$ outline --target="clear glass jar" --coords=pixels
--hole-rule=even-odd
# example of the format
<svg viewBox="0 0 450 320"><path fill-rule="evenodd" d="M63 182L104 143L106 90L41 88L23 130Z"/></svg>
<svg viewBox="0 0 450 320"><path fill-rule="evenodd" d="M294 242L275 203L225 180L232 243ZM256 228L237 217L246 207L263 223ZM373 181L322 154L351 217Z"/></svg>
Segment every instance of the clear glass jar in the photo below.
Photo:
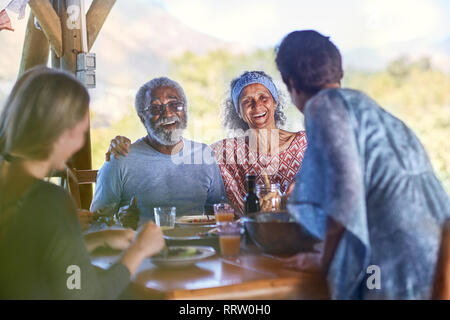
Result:
<svg viewBox="0 0 450 320"><path fill-rule="evenodd" d="M277 182L276 184L270 184L270 188L266 185L262 184L258 184L256 188L256 192L259 199L260 205L260 211L265 212L278 211L282 209L282 194L280 190L280 186Z"/></svg>

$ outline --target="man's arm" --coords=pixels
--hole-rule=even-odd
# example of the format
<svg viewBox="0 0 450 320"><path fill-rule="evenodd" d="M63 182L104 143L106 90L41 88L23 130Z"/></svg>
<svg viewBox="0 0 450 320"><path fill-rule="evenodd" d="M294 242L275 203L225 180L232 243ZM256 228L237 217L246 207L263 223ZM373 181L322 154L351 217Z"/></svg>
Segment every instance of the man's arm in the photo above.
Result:
<svg viewBox="0 0 450 320"><path fill-rule="evenodd" d="M344 99L336 92L321 98L305 110L305 117L308 139L308 147L297 182L290 200L290 211L302 225L306 226L310 231L324 240L324 245L321 253L305 257L303 253L287 262L298 267L314 265L316 269L328 270L346 230L362 236L358 230L363 230L366 225L364 189L356 138L351 123L350 115L346 108ZM306 258L313 258L315 261L306 261Z"/></svg>
<svg viewBox="0 0 450 320"><path fill-rule="evenodd" d="M123 187L123 184L121 176L119 161L115 159L111 159L110 161L104 163L101 169L99 170L93 199L91 204L90 211L94 212L105 208L118 208L120 204Z"/></svg>
<svg viewBox="0 0 450 320"><path fill-rule="evenodd" d="M323 96L306 110L305 115L307 127L311 133L309 141L313 145L311 151L321 153L316 158L321 160L321 169L324 173L324 193L320 206L326 215L326 233L324 241L324 249L322 253L322 267L327 270L333 258L342 237L345 231L355 232L366 225L364 189L363 180L357 144L350 114L345 105L345 101L337 91Z"/></svg>

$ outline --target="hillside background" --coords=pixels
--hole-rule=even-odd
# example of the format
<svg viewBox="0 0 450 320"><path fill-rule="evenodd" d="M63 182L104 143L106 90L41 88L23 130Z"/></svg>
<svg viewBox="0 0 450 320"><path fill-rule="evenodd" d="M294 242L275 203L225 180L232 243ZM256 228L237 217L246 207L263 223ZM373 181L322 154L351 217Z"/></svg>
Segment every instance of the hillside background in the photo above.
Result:
<svg viewBox="0 0 450 320"><path fill-rule="evenodd" d="M285 90L274 63L274 47L257 47L247 44L222 40L198 31L184 24L157 2L140 1L118 1L105 24L92 50L97 54L97 88L90 90L92 98L91 112L93 167L100 168L110 141L116 135L125 135L134 140L147 134L134 112L134 96L139 86L156 76L168 76L179 82L184 87L189 103L189 123L187 137L209 144L226 136L221 127L221 105L227 93L229 82L245 70L263 70L272 75L280 86ZM433 165L446 189L450 193L450 34L446 39L436 42L424 37L375 48L362 47L343 52L345 71L343 85L365 91L384 107L402 120L415 131L429 153ZM22 20L12 20L16 32L0 31L0 105L2 105L17 76L26 22L26 18ZM303 117L289 102L286 110L288 121L284 128L288 130L299 130L303 128Z"/></svg>

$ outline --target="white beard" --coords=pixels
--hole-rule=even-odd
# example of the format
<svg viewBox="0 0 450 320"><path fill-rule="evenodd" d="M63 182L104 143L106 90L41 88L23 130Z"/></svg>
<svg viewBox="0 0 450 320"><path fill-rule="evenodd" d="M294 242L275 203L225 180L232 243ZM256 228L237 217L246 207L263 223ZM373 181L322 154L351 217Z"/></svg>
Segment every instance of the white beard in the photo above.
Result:
<svg viewBox="0 0 450 320"><path fill-rule="evenodd" d="M150 137L152 138L162 145L171 146L177 144L182 138L185 130L187 126L187 115L185 115L183 122L178 118L175 120L180 121L180 128L173 130L168 130L159 124L170 121L174 118L168 119L163 120L165 121L158 121L158 123L154 125L156 129L152 126L148 120L144 121L144 125Z"/></svg>

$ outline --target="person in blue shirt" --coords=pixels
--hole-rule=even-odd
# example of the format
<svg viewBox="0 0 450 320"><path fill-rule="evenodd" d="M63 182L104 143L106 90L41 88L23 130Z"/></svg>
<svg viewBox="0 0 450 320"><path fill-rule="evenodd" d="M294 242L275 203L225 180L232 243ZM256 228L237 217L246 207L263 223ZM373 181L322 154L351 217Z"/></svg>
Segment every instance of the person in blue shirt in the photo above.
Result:
<svg viewBox="0 0 450 320"><path fill-rule="evenodd" d="M445 220L450 217L450 199L433 171L428 155L417 137L403 122L386 111L367 95L357 90L341 88L340 83L343 74L341 56L336 46L327 38L314 30L292 32L284 38L277 50L276 63L291 96L293 102L304 115L308 146L288 204L289 211L299 223L324 241L321 253L300 254L285 261L287 265L301 269L321 269L326 272L331 297L337 299L426 299L430 298L440 239L441 228Z"/></svg>

